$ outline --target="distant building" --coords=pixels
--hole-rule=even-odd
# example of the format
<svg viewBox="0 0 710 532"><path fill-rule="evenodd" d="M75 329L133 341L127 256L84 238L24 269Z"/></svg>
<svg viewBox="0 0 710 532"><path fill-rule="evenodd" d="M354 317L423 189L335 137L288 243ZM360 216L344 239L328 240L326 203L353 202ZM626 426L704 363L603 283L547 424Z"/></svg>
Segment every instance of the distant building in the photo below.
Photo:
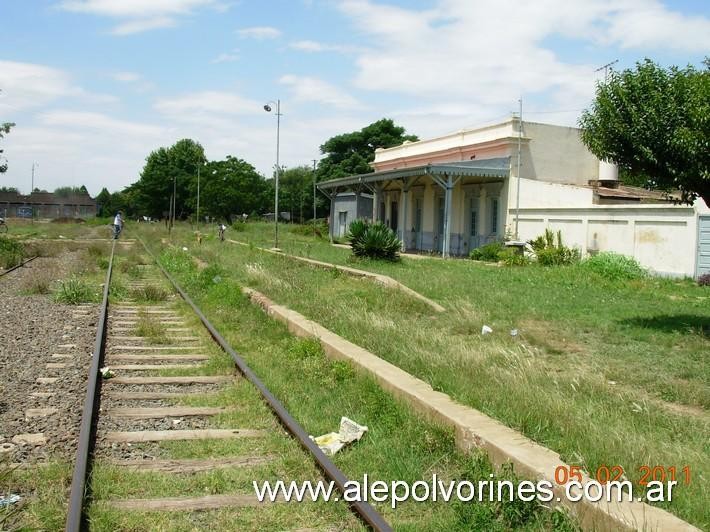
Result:
<svg viewBox="0 0 710 532"><path fill-rule="evenodd" d="M340 219L345 215L347 224L352 221L345 198L359 197L367 193L373 196L372 211L363 214L358 208L358 217L382 221L397 232L405 250L440 252L443 256L464 255L486 243L509 238L527 240L537 237L547 228L562 232L564 244L579 248L583 256L601 251L612 251L634 257L644 266L660 274L692 276L710 272L710 211L701 198L693 205L677 205L656 193L618 183L615 167L597 159L582 142L577 128L528 122L512 118L499 123L460 131L444 136L376 150L372 173L351 176L318 183L318 188L331 199L331 234L336 237L342 233ZM518 164L518 144L522 155Z"/></svg>
<svg viewBox="0 0 710 532"><path fill-rule="evenodd" d="M43 192L34 192L29 195L22 195L17 192L0 192L0 216L8 218L33 218L44 218L48 219L65 218L91 218L96 216L97 212L96 200L92 198L88 193L72 194L65 196L59 196L53 193Z"/></svg>

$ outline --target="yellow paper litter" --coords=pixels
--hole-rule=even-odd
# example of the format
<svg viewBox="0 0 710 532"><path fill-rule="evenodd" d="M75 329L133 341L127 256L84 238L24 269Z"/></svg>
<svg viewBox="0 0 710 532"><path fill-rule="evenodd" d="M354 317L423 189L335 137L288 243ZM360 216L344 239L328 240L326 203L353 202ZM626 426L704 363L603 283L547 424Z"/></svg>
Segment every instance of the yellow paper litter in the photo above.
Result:
<svg viewBox="0 0 710 532"><path fill-rule="evenodd" d="M340 428L338 433L333 432L316 437L312 439L324 453L332 456L340 450L346 445L355 441L359 440L368 429L368 427L360 425L346 417L341 417Z"/></svg>

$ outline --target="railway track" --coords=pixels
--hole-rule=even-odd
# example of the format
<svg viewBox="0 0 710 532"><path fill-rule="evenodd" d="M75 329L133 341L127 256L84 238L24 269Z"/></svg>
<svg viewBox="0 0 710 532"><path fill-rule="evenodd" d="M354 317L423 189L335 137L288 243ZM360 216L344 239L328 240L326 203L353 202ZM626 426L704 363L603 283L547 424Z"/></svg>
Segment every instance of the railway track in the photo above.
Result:
<svg viewBox="0 0 710 532"><path fill-rule="evenodd" d="M0 273L0 277L1 277L14 271L24 266L32 261L37 258L37 256L33 256L31 257L23 260L17 265L1 272Z"/></svg>
<svg viewBox="0 0 710 532"><path fill-rule="evenodd" d="M343 491L348 479L319 449L304 430L231 347L174 280L157 262L144 266L122 286L113 279L116 259L114 240L108 268L83 413L66 526L68 532L94 528L93 523L112 521L131 515L127 527L171 527L154 515L180 512L186 522L198 529L225 528L220 513L243 509L259 522L258 512L269 512L277 503L259 503L248 480L277 480L271 472L280 470L278 455L286 447L306 450L301 460L315 463L315 479L325 477ZM349 508L362 522L349 518L354 529L364 524L375 531L392 529L368 503L352 503ZM278 510L278 529L303 528L301 521L288 525L288 510ZM213 406L221 393L240 398L226 405ZM237 479L216 489L212 484L234 473ZM111 378L102 377L101 368L110 367ZM327 528L344 528L341 521ZM317 504L292 502L286 505ZM341 503L327 503L329 509Z"/></svg>

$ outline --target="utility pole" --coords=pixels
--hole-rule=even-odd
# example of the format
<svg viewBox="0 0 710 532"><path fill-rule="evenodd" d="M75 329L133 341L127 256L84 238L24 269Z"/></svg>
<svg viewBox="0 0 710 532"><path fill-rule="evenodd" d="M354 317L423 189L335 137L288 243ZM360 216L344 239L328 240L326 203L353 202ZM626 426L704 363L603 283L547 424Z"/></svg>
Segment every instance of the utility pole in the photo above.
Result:
<svg viewBox="0 0 710 532"><path fill-rule="evenodd" d="M522 95L519 100L519 122L517 158L516 189L517 187L516 198L515 234L516 241L519 241L519 219L520 197L520 186L521 150L522 130L523 126L522 115Z"/></svg>
<svg viewBox="0 0 710 532"><path fill-rule="evenodd" d="M199 232L200 216L200 172L201 162L199 166L198 164L197 173L197 204L196 213L197 229Z"/></svg>
<svg viewBox="0 0 710 532"><path fill-rule="evenodd" d="M171 227L174 226L175 221L176 217L176 176L174 176L173 181L173 210L172 223Z"/></svg>
<svg viewBox="0 0 710 532"><path fill-rule="evenodd" d="M32 165L31 178L31 184L30 197L33 192L34 190L34 183L35 167L40 165L35 162L34 161ZM35 215L34 211L34 207L31 203L32 214L31 219L33 225Z"/></svg>
<svg viewBox="0 0 710 532"><path fill-rule="evenodd" d="M313 226L314 238L316 235L316 178L316 169L317 159L314 159L313 162Z"/></svg>

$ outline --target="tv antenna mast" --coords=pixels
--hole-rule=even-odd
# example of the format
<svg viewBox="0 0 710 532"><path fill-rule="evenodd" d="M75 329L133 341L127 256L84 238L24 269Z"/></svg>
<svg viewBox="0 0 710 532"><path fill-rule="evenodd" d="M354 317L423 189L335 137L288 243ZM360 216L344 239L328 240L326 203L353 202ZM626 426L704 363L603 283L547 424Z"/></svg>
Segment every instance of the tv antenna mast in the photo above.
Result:
<svg viewBox="0 0 710 532"><path fill-rule="evenodd" d="M603 70L604 71L605 81L606 83L608 80L608 73L611 68L614 64L618 63L620 61L617 59L604 65L595 70L595 72L599 72Z"/></svg>

